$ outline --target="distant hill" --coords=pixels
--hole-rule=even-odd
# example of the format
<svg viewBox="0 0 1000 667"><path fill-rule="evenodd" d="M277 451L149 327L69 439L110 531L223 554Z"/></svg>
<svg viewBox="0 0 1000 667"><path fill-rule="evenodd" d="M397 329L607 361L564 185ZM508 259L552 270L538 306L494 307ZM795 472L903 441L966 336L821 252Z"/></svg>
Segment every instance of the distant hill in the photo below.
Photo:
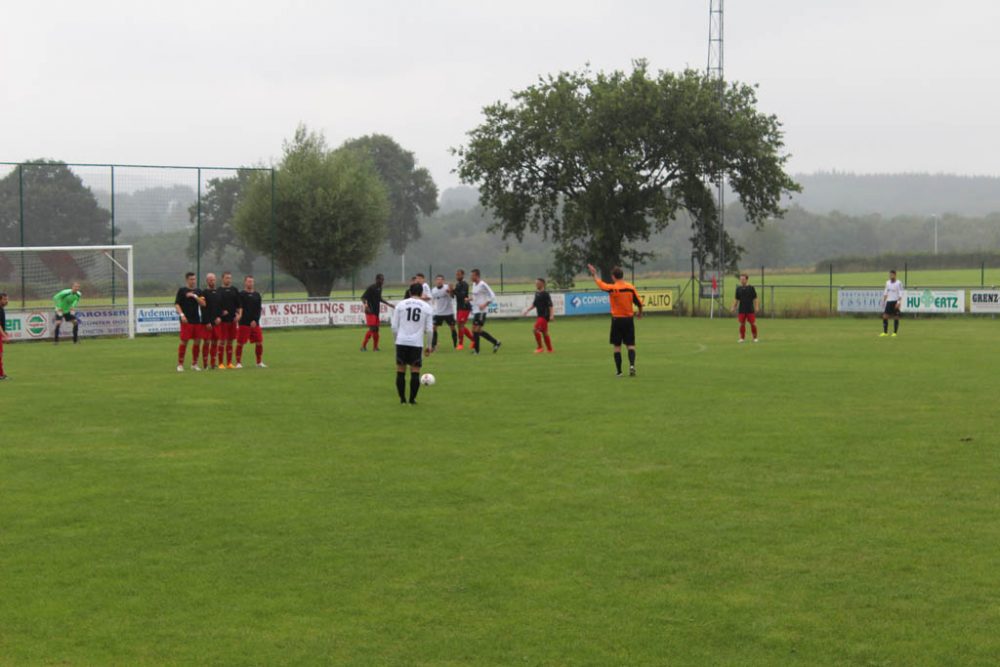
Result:
<svg viewBox="0 0 1000 667"><path fill-rule="evenodd" d="M803 192L794 196L792 201L807 210L819 213L834 211L855 215L878 214L885 216L951 214L963 216L983 216L1000 211L1000 177L978 176L964 176L945 174L860 174L841 172L819 172L811 174L797 174L792 177L803 186Z"/></svg>

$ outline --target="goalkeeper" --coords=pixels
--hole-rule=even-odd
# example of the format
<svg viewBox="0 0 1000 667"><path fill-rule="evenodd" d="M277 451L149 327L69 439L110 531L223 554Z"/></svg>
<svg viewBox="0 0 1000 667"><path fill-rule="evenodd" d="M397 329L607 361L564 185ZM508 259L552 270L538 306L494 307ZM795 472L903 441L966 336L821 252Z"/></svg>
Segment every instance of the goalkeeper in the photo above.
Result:
<svg viewBox="0 0 1000 667"><path fill-rule="evenodd" d="M78 340L79 321L76 311L76 306L82 295L80 291L80 282L74 282L70 288L62 290L54 295L53 299L55 306L54 342L58 344L60 335L60 328L63 321L72 322L73 326L73 342L77 344Z"/></svg>

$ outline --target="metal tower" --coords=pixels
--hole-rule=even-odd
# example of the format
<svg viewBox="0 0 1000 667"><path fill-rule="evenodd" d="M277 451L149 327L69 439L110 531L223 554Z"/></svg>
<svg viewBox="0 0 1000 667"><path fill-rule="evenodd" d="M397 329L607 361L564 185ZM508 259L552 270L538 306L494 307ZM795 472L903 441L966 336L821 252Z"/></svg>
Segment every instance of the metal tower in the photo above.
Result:
<svg viewBox="0 0 1000 667"><path fill-rule="evenodd" d="M724 0L710 0L710 12L707 75L717 81L719 104L723 104L725 87L724 70L724 29L723 6ZM721 173L714 176L717 193L719 250L718 255L719 289L721 293L725 272L724 215L724 175Z"/></svg>

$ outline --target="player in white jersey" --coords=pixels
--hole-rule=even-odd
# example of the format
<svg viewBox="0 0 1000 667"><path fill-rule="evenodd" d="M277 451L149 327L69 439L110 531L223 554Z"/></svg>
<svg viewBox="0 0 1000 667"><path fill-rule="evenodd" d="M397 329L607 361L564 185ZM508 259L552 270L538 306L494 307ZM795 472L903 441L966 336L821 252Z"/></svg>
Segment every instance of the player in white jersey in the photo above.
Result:
<svg viewBox="0 0 1000 667"><path fill-rule="evenodd" d="M473 354L479 355L480 349L480 338L484 338L493 344L494 354L498 351L501 346L499 341L483 330L490 304L496 300L495 294L486 282L481 280L481 272L477 269L472 269L471 276L473 285L471 299L473 318Z"/></svg>
<svg viewBox="0 0 1000 667"><path fill-rule="evenodd" d="M453 348L458 346L458 340L455 317L454 302L449 285L444 282L444 276L439 274L435 278L435 285L431 289L431 303L434 315L433 319L434 331L431 349L437 352L438 340L438 330L439 326L446 323L450 326Z"/></svg>
<svg viewBox="0 0 1000 667"><path fill-rule="evenodd" d="M395 337L396 351L396 386L401 403L405 404L407 400L405 394L405 371L408 366L410 370L410 384L409 403L414 404L420 385L420 372L425 343L425 336L433 332L433 313L431 307L421 299L422 288L418 283L410 286L407 298L397 304L391 318L391 328Z"/></svg>
<svg viewBox="0 0 1000 667"><path fill-rule="evenodd" d="M422 273L417 273L414 277L414 281L421 286L421 295L418 297L429 303L431 300L431 287L426 281L426 276Z"/></svg>
<svg viewBox="0 0 1000 667"><path fill-rule="evenodd" d="M896 270L889 271L889 279L886 283L882 298L883 312L882 318L883 322L883 332L879 337L885 337L890 335L888 332L888 320L891 315L894 319L894 328L891 337L896 337L898 333L900 317L900 311L903 298L904 290L903 284L896 279Z"/></svg>

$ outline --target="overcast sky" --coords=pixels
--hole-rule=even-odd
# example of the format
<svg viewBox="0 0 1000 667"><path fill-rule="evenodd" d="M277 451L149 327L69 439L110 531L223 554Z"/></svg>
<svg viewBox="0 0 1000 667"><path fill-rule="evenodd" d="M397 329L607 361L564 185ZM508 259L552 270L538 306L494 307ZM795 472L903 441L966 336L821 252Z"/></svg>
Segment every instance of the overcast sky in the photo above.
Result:
<svg viewBox="0 0 1000 667"><path fill-rule="evenodd" d="M706 68L709 0L616 1L562 0L340 2L242 1L101 2L5 2L0 19L0 161L50 157L67 161L238 166L275 160L299 121L323 131L332 145L363 134L388 133L417 156L443 188L457 184L450 152L481 119L480 108L534 82L539 75L590 65L594 69L623 69L635 58L647 58L654 69ZM727 79L759 84L760 108L783 120L791 171L931 172L1000 175L1000 38L1000 4L993 1L847 0L729 0L725 17L725 66Z"/></svg>

